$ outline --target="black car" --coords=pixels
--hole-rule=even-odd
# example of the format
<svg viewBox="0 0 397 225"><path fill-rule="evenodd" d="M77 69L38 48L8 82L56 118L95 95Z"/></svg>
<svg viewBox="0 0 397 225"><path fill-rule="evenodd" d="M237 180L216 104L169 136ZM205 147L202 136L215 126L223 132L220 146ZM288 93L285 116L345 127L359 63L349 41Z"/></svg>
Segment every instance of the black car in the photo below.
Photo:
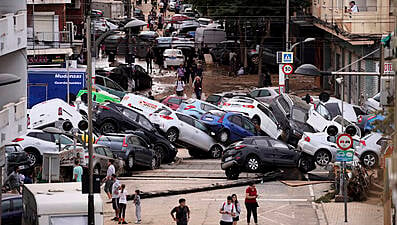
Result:
<svg viewBox="0 0 397 225"><path fill-rule="evenodd" d="M1 207L2 213L1 217L2 221L2 224L11 225L18 225L22 224L23 206L22 200L22 196L21 195L11 194L3 194L2 196Z"/></svg>
<svg viewBox="0 0 397 225"><path fill-rule="evenodd" d="M109 147L112 152L118 157L119 157L125 161L128 170L132 170L135 165L148 167L152 169L158 168L160 163L159 157L152 148L152 146L146 142L143 138L133 134L107 134L99 137L99 138L95 143Z"/></svg>
<svg viewBox="0 0 397 225"><path fill-rule="evenodd" d="M30 168L30 163L27 152L24 152L21 146L17 144L7 144L9 145L5 145L5 149L7 164L7 174L10 174L16 166L18 167L20 171L25 170Z"/></svg>
<svg viewBox="0 0 397 225"><path fill-rule="evenodd" d="M316 167L312 158L306 157L296 150L291 146L289 146L281 141L270 137L260 136L246 137L241 141L235 143L229 146L224 152L221 163L221 167L225 172L228 179L237 179L240 172L263 172L269 169L278 168L297 167L304 172L308 172Z"/></svg>
<svg viewBox="0 0 397 225"><path fill-rule="evenodd" d="M99 106L94 113L94 127L102 134L115 133L133 131L142 131L150 143L154 145L153 148L156 152L160 154L161 160L163 162L169 162L173 161L177 153L177 149L170 143L168 139L161 135L152 123L143 115L135 111L130 108L117 103L112 102L108 102L104 104ZM141 137L143 136L136 134Z"/></svg>
<svg viewBox="0 0 397 225"><path fill-rule="evenodd" d="M240 54L240 43L238 40L237 42L233 40L226 40L228 41L223 41L217 44L216 47L212 48L210 51L210 53L213 59L213 61L218 62L221 64L229 64L229 53L233 51L238 55ZM236 57L239 58L239 57L240 56Z"/></svg>
<svg viewBox="0 0 397 225"><path fill-rule="evenodd" d="M115 31L115 33L111 35L110 35L104 39L103 43L105 46L105 51L107 55L113 54L114 55L127 55L129 52L128 35L123 31ZM139 36L139 34L134 34L133 33L131 43L132 41L132 51L134 54L135 58L145 58L147 54L147 49L150 45L151 41L147 40L147 36Z"/></svg>
<svg viewBox="0 0 397 225"><path fill-rule="evenodd" d="M132 64L130 68L127 64L122 64L117 67L112 69L110 72L105 70L102 70L96 71L97 74L105 76L110 79L114 81L121 86L124 90L128 90L128 77L131 72L133 79L134 77L135 85L135 90L137 91L147 89L152 87L152 79L151 77L140 65Z"/></svg>
<svg viewBox="0 0 397 225"><path fill-rule="evenodd" d="M308 118L308 110L310 109L310 105L298 97L291 95L283 94L278 96L271 102L270 107L274 115L279 123L281 127L284 132L284 137L286 142L296 146L298 142L302 137L303 132L314 132L314 129L308 124L306 122Z"/></svg>

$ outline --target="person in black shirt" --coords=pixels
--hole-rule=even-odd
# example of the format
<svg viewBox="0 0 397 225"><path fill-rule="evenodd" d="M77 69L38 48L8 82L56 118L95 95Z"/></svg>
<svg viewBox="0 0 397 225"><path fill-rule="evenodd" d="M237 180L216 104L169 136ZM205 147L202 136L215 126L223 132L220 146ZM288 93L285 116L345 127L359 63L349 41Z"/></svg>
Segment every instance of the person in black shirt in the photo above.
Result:
<svg viewBox="0 0 397 225"><path fill-rule="evenodd" d="M171 214L171 215L173 219L176 223L176 225L187 225L190 219L190 212L189 208L186 204L186 200L182 198L180 199L179 200L179 205L172 209Z"/></svg>

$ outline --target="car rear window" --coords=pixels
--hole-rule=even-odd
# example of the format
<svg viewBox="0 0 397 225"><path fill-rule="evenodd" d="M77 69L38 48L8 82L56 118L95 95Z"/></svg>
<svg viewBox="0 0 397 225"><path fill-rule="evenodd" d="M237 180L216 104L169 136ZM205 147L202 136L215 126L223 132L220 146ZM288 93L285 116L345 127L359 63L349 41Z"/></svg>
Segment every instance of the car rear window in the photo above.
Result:
<svg viewBox="0 0 397 225"><path fill-rule="evenodd" d="M182 99L176 98L169 98L167 102L169 103L176 104L180 104L182 101Z"/></svg>
<svg viewBox="0 0 397 225"><path fill-rule="evenodd" d="M98 139L98 143L103 142L123 142L125 137L119 136L103 136Z"/></svg>
<svg viewBox="0 0 397 225"><path fill-rule="evenodd" d="M226 113L227 112L216 110L212 110L208 112L208 113L218 117L221 117L225 115Z"/></svg>
<svg viewBox="0 0 397 225"><path fill-rule="evenodd" d="M207 99L206 101L209 102L216 102L220 100L221 98L221 96L217 95L210 95Z"/></svg>

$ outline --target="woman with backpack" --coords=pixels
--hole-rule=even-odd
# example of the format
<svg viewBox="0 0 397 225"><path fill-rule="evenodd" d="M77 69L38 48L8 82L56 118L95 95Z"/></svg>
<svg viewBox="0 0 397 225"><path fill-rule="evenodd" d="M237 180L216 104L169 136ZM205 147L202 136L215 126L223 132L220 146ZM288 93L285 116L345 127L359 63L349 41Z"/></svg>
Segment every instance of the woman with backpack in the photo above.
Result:
<svg viewBox="0 0 397 225"><path fill-rule="evenodd" d="M237 200L237 196L236 194L232 194L232 203L233 203L236 210L235 215L233 218L233 225L237 225L238 220L239 222L239 218L241 211L241 207L239 201Z"/></svg>
<svg viewBox="0 0 397 225"><path fill-rule="evenodd" d="M222 216L221 215L220 225L233 225L233 219L236 215L236 210L235 206L232 201L232 197L230 196L228 196L226 202L224 202L219 211Z"/></svg>

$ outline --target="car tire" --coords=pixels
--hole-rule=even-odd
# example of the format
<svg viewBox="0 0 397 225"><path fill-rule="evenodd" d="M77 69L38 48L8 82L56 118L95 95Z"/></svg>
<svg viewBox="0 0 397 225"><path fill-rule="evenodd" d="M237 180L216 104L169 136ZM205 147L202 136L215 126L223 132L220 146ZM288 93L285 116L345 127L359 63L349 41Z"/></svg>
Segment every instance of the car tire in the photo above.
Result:
<svg viewBox="0 0 397 225"><path fill-rule="evenodd" d="M150 168L151 170L155 170L155 169L159 168L159 165L157 157L153 157L151 161Z"/></svg>
<svg viewBox="0 0 397 225"><path fill-rule="evenodd" d="M213 145L210 150L209 153L211 157L211 158L216 159L220 158L222 154L223 150L223 148L219 145Z"/></svg>
<svg viewBox="0 0 397 225"><path fill-rule="evenodd" d="M31 148L30 149L26 149L25 151L27 154L28 159L30 163L29 164L30 167L35 167L42 164L42 158L38 151L38 150Z"/></svg>
<svg viewBox="0 0 397 225"><path fill-rule="evenodd" d="M162 144L155 144L153 148L156 153L159 157L159 161L162 163L165 163L170 161L169 157L165 148Z"/></svg>
<svg viewBox="0 0 397 225"><path fill-rule="evenodd" d="M127 159L127 166L129 170L133 169L133 168L135 165L135 161L134 156L130 154Z"/></svg>
<svg viewBox="0 0 397 225"><path fill-rule="evenodd" d="M373 168L377 166L378 164L378 156L373 152L365 152L361 157L361 163L365 166L363 167L369 168Z"/></svg>
<svg viewBox="0 0 397 225"><path fill-rule="evenodd" d="M99 165L98 164L96 165L95 166L93 170L93 173L97 175L100 175L101 169Z"/></svg>
<svg viewBox="0 0 397 225"><path fill-rule="evenodd" d="M228 180L237 180L239 176L240 172L237 167L229 167L231 168L227 168L225 171L226 176Z"/></svg>
<svg viewBox="0 0 397 225"><path fill-rule="evenodd" d="M174 128L171 128L167 130L166 135L167 139L172 143L174 143L178 140L179 134L179 133L178 129Z"/></svg>
<svg viewBox="0 0 397 225"><path fill-rule="evenodd" d="M256 114L251 120L252 123L256 125L259 125L260 127L261 121L260 119Z"/></svg>
<svg viewBox="0 0 397 225"><path fill-rule="evenodd" d="M117 127L114 122L108 121L104 122L100 127L100 131L102 134L109 133L117 133L118 130Z"/></svg>
<svg viewBox="0 0 397 225"><path fill-rule="evenodd" d="M298 162L298 167L301 172L306 173L314 169L315 169L315 164L313 158L313 157L306 155L302 156L301 156Z"/></svg>
<svg viewBox="0 0 397 225"><path fill-rule="evenodd" d="M314 156L315 163L319 165L320 166L325 166L329 164L331 162L332 158L331 154L327 150L321 149L316 152Z"/></svg>
<svg viewBox="0 0 397 225"><path fill-rule="evenodd" d="M255 155L249 155L246 160L246 168L247 168L249 172L259 172L259 171L261 167L261 162L259 158Z"/></svg>
<svg viewBox="0 0 397 225"><path fill-rule="evenodd" d="M227 143L229 139L230 134L229 133L227 130L224 129L222 130L218 133L217 138L221 143Z"/></svg>

